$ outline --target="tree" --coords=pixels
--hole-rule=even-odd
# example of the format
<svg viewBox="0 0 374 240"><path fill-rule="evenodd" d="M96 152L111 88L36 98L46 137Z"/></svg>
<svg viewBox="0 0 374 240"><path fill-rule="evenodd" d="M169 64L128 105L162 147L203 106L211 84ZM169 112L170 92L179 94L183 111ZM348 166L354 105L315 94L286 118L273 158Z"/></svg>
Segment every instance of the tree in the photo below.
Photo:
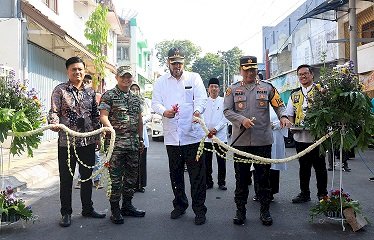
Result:
<svg viewBox="0 0 374 240"><path fill-rule="evenodd" d="M219 79L221 86L223 81L222 76L222 68L221 57L217 54L212 53L208 53L202 58L200 58L196 60L192 66L192 71L199 73L202 78L204 82L204 85L207 87L209 79L213 77L215 77Z"/></svg>
<svg viewBox="0 0 374 240"><path fill-rule="evenodd" d="M107 19L108 8L99 4L95 10L91 15L86 23L86 28L84 32L85 36L91 43L86 46L96 57L93 61L94 66L96 71L94 78L94 88L99 84L101 78L105 77L105 65L107 58L105 51L107 46L111 44L108 41L108 37L110 25Z"/></svg>
<svg viewBox="0 0 374 240"><path fill-rule="evenodd" d="M168 51L173 47L179 47L184 50L183 51L185 55L185 68L188 69L190 68L192 63L196 60L201 52L201 48L193 43L189 40L167 40L160 42L155 45L155 48L157 52L156 56L159 62L160 62L160 66L166 65L168 56Z"/></svg>
<svg viewBox="0 0 374 240"><path fill-rule="evenodd" d="M229 76L230 80L234 77L232 76L239 74L239 60L243 53L238 47L235 47L230 50L225 52L220 51L216 54L212 53L208 53L202 58L197 59L193 64L192 70L200 74L203 80L206 87L210 78L214 77L218 78L222 88L223 86L223 79L227 79L227 66L225 60L226 60L229 66ZM223 78L223 68L225 64L225 75Z"/></svg>
<svg viewBox="0 0 374 240"><path fill-rule="evenodd" d="M235 47L225 52L218 52L222 54L222 58L226 60L228 62L229 68L229 79L232 80L234 75L238 75L240 73L239 71L239 67L240 57L243 56L243 51L237 47ZM227 69L226 70L227 72Z"/></svg>

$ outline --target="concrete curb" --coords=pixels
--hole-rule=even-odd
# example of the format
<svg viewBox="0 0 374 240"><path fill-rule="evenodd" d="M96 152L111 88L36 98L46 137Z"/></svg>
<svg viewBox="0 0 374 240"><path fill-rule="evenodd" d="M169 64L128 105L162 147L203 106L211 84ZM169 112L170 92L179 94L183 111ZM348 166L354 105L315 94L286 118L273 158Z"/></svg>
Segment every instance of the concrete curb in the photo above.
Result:
<svg viewBox="0 0 374 240"><path fill-rule="evenodd" d="M10 186L17 191L19 191L32 186L46 180L51 177L58 175L57 145L57 139L53 140L44 142L34 151L34 156L31 158L24 154L20 156L10 156L10 166L8 166L9 153L9 149L3 149L3 171L0 177L0 190L7 186Z"/></svg>

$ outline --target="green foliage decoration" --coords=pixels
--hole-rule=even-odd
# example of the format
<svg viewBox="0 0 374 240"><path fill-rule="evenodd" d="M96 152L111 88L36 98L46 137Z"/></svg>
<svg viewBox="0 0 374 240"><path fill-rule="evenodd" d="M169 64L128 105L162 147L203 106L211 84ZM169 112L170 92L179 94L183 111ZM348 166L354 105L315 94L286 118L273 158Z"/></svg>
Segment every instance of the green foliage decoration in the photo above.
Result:
<svg viewBox="0 0 374 240"><path fill-rule="evenodd" d="M0 143L3 143L7 139L8 131L17 132L24 132L34 130L40 128L43 122L45 122L45 116L43 118L41 102L37 97L37 93L35 89L27 90L26 85L17 80L14 80L15 73L12 69L6 77L0 77ZM11 144L10 151L12 155L20 154L26 150L29 156L33 156L33 149L37 147L40 142L41 133L30 136L15 136Z"/></svg>
<svg viewBox="0 0 374 240"><path fill-rule="evenodd" d="M331 148L331 143L336 148L340 147L341 137L341 133L343 136L343 149L348 151L353 147L360 150L366 149L368 145L373 143L374 127L374 116L371 110L372 106L370 99L363 91L363 86L360 82L356 74L353 73L353 66L351 61L343 65L339 65L333 68L323 68L321 72L321 77L320 81L322 86L326 91L317 92L314 97L305 119L305 124L317 139L325 135L327 131L331 130L338 131L332 137L332 141L325 141L322 146L321 151ZM341 130L344 125L344 131Z"/></svg>

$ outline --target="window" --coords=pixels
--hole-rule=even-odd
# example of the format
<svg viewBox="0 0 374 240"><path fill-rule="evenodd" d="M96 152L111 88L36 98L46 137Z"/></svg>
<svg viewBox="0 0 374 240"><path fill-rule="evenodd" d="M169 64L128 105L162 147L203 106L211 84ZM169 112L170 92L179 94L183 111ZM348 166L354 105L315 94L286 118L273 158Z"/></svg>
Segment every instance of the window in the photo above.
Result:
<svg viewBox="0 0 374 240"><path fill-rule="evenodd" d="M128 61L130 60L129 51L129 47L125 46L119 46L117 49L117 61L125 60Z"/></svg>
<svg viewBox="0 0 374 240"><path fill-rule="evenodd" d="M374 38L374 21L372 21L362 25L362 38ZM362 42L362 45L366 44L368 42Z"/></svg>
<svg viewBox="0 0 374 240"><path fill-rule="evenodd" d="M50 9L57 13L57 1L59 0L42 0L43 3L47 5Z"/></svg>

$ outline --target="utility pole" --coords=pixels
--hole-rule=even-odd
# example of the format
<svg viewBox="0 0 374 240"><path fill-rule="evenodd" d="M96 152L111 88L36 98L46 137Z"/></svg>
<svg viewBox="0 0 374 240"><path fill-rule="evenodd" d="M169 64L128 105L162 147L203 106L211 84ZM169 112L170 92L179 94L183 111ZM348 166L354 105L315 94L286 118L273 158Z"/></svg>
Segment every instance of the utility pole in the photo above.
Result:
<svg viewBox="0 0 374 240"><path fill-rule="evenodd" d="M226 90L226 86L225 71L225 63L226 62L222 61L223 65L223 91L225 94Z"/></svg>
<svg viewBox="0 0 374 240"><path fill-rule="evenodd" d="M227 88L229 86L230 86L229 68L229 65L227 60L223 58L222 59L224 68L222 69L224 69L223 73L224 77L223 76L224 82L224 87L226 83ZM225 71L227 68L227 79L225 76ZM228 67L225 67L225 63L226 65ZM225 93L225 88L224 91ZM225 80L226 78L226 82Z"/></svg>
<svg viewBox="0 0 374 240"><path fill-rule="evenodd" d="M350 59L353 63L354 67L354 72L358 74L357 47L357 25L356 6L356 0L349 0L349 31L350 35L349 39L350 45Z"/></svg>

